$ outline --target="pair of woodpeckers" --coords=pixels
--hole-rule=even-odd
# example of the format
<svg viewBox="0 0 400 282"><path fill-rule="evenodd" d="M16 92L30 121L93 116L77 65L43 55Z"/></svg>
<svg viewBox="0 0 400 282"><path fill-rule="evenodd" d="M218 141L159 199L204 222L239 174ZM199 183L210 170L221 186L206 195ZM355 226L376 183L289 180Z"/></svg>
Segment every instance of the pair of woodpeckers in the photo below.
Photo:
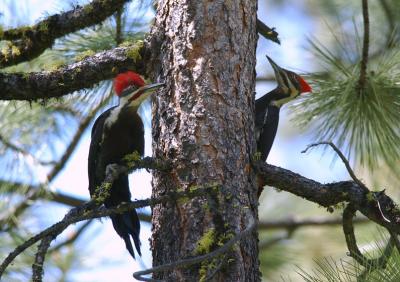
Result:
<svg viewBox="0 0 400 282"><path fill-rule="evenodd" d="M119 99L119 105L112 107L100 115L95 122L92 129L92 137L88 160L89 189L91 197L95 195L96 188L100 186L105 179L107 166L111 164L122 164L125 156L136 151L143 157L144 151L144 128L143 123L138 113L138 109L142 102L152 93L164 85L164 83L159 83L147 85L139 75L131 71L127 71L118 75L114 80L114 90ZM280 67L271 59L267 57L273 68L278 85L274 89L255 101L255 128L257 144L257 150L260 154L262 161L266 161L276 135L279 119L280 107L305 92L311 92L311 88L302 77L295 73ZM135 255L131 239L132 239L137 251L141 256L139 235L140 229L140 222L135 209L121 214L116 214L111 216L112 223L115 230L124 241L127 249L134 259ZM114 181L110 189L110 194L103 204L108 208L114 207L123 202L132 202L129 187L128 175L122 174Z"/></svg>

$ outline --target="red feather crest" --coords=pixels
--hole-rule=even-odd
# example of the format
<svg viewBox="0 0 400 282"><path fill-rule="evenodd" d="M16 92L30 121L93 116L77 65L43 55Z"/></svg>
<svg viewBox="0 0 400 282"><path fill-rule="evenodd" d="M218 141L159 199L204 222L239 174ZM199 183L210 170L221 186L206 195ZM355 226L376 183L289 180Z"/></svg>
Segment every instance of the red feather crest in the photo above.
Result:
<svg viewBox="0 0 400 282"><path fill-rule="evenodd" d="M138 87L141 87L145 85L145 83L143 79L142 79L140 75L132 71L126 71L128 72L121 73L116 76L114 80L114 89L117 95L119 96L123 90L129 86L134 85Z"/></svg>
<svg viewBox="0 0 400 282"><path fill-rule="evenodd" d="M300 76L299 75L298 80L300 84L300 90L301 88L300 92L303 93L308 92L312 92L312 89L310 85Z"/></svg>

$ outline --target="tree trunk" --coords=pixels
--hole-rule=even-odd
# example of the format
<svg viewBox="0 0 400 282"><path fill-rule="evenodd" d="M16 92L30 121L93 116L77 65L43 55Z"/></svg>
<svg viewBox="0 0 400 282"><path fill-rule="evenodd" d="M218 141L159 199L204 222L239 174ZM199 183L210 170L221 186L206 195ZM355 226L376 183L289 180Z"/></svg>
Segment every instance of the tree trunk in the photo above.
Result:
<svg viewBox="0 0 400 282"><path fill-rule="evenodd" d="M153 78L167 81L167 86L153 101L153 155L157 158L169 158L174 164L172 173L153 173L153 197L179 189L191 189L217 183L218 187L217 197L208 195L155 206L152 215L153 226L152 249L154 266L210 252L246 228L250 217L257 221L257 191L254 172L249 161L255 152L254 123L255 50L257 41L256 24L257 0L212 1L183 0L179 1L160 1L155 23L147 46L152 50L148 61L149 73L155 74ZM155 278L170 281L200 281L213 275L212 281L260 281L257 232L253 231L252 235L247 237L227 254L198 265L155 274Z"/></svg>

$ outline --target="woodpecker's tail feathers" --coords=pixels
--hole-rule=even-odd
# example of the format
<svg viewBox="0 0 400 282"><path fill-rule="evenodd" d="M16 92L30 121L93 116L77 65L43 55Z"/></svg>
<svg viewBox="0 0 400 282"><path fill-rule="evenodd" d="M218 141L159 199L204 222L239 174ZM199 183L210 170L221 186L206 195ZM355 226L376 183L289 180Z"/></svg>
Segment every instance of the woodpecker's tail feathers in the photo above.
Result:
<svg viewBox="0 0 400 282"><path fill-rule="evenodd" d="M118 234L125 242L126 247L130 254L135 260L135 255L131 240L132 237L136 250L141 257L141 253L140 246L141 244L139 239L140 227L140 222L137 214L135 210L131 210L121 214L112 215L111 217L113 226L115 230Z"/></svg>

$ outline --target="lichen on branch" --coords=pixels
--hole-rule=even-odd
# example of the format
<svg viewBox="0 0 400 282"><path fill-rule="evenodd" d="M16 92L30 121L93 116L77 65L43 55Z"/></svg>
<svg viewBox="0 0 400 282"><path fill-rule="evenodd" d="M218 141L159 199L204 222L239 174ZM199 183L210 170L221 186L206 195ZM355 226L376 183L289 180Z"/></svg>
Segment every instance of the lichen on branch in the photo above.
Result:
<svg viewBox="0 0 400 282"><path fill-rule="evenodd" d="M129 69L143 74L144 68L141 55L144 51L144 46L143 41L137 41L135 44L124 47L118 47L111 50L101 52L94 55L86 57L81 61L60 68L53 71L48 71L25 73L0 73L0 89L2 89L0 96L0 100L17 100L34 101L40 99L57 98L85 88L89 88L103 80L109 79L121 72Z"/></svg>
<svg viewBox="0 0 400 282"><path fill-rule="evenodd" d="M73 9L63 13L52 15L32 26L26 26L2 31L0 34L0 40L6 40L10 42L0 53L0 67L4 67L13 65L30 60L37 57L44 52L47 48L51 48L56 39L84 28L100 23L120 9L128 0L93 0L91 3L84 6L77 6Z"/></svg>

